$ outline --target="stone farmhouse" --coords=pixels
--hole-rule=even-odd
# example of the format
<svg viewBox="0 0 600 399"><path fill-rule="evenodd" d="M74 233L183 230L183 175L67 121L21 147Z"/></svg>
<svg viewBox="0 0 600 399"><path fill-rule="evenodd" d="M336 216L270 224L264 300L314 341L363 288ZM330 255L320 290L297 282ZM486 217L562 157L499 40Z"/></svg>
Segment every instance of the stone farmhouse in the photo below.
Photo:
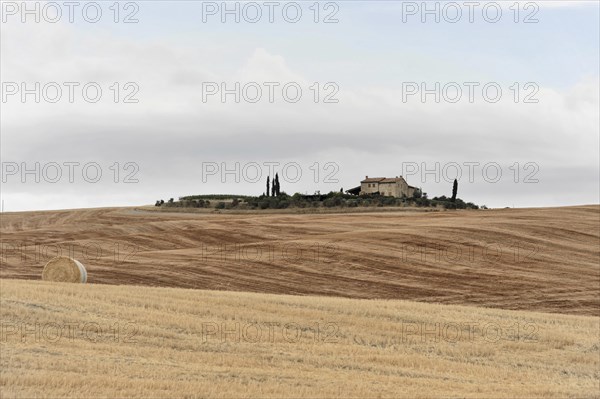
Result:
<svg viewBox="0 0 600 399"><path fill-rule="evenodd" d="M417 188L410 186L402 176L396 176L395 178L373 177L366 176L365 179L361 182L361 186L347 192L353 191L352 194L356 193L361 195L378 193L383 196L390 196L398 198L407 197L412 198Z"/></svg>

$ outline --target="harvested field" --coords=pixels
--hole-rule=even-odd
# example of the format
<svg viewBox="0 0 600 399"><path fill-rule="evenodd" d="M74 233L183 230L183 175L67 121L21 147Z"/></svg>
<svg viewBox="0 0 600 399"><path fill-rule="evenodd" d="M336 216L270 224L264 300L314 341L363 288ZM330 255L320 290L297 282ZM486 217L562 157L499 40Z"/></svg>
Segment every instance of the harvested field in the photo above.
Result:
<svg viewBox="0 0 600 399"><path fill-rule="evenodd" d="M250 214L158 212L121 208L11 213L1 215L2 264L0 278L39 280L45 263L56 255L71 256L86 265L89 283L156 286L282 294L331 296L377 299L393 299L582 315L600 316L600 205L577 207L473 211L348 213L328 214Z"/></svg>
<svg viewBox="0 0 600 399"><path fill-rule="evenodd" d="M2 323L0 346L0 397L223 397L355 398L496 397L592 398L598 396L600 357L598 317L563 315L398 301L366 300L324 297L307 297L162 288L56 283L16 280L0 280L0 316Z"/></svg>

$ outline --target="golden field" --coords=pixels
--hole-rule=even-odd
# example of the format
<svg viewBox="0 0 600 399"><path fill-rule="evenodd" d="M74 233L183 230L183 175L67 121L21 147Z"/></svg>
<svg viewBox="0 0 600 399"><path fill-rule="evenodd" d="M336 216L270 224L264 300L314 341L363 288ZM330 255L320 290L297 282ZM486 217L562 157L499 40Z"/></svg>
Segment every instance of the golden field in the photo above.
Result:
<svg viewBox="0 0 600 399"><path fill-rule="evenodd" d="M221 397L357 398L484 397L598 397L600 376L599 319L592 316L575 316L386 300L365 300L323 297L307 297L162 288L54 283L1 279L1 317L2 321L0 386L3 397Z"/></svg>
<svg viewBox="0 0 600 399"><path fill-rule="evenodd" d="M439 397L600 398L600 205L578 207L427 212L405 209L331 214L180 212L158 212L145 208L117 208L11 213L1 214L0 321L0 397L151 397L424 398ZM86 265L89 285L40 282L43 266L54 255L72 256Z"/></svg>
<svg viewBox="0 0 600 399"><path fill-rule="evenodd" d="M578 207L432 212L407 211L336 214L288 214L252 213L245 214L152 212L130 208L11 213L2 214L0 225L2 251L0 278L39 279L45 263L57 254L70 255L87 266L89 283L136 285L301 295L337 296L370 299L396 299L558 313L600 316L600 205Z"/></svg>

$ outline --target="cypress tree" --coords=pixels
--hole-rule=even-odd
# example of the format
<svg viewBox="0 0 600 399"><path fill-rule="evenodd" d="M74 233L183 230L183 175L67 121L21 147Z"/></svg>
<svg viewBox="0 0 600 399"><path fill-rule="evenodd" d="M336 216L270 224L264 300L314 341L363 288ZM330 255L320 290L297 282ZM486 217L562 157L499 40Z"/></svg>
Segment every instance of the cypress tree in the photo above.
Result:
<svg viewBox="0 0 600 399"><path fill-rule="evenodd" d="M458 184L457 179L454 179L452 195L451 202L455 202L457 194L458 186Z"/></svg>
<svg viewBox="0 0 600 399"><path fill-rule="evenodd" d="M271 177L267 176L266 189L266 196L269 197L270 189L270 178Z"/></svg>

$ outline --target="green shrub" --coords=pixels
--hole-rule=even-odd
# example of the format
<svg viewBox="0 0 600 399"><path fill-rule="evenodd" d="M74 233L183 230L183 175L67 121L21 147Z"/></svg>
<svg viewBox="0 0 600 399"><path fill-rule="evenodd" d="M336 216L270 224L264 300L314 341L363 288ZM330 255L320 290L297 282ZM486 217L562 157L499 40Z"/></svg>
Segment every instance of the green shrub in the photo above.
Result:
<svg viewBox="0 0 600 399"><path fill-rule="evenodd" d="M282 191L279 196L273 197L263 195L257 196L246 196L217 194L180 197L176 203L172 197L166 204L163 200L156 201L155 206L178 207L188 207L203 208L212 206L210 199L217 200L231 199L231 202L220 201L216 203L216 209L230 209L234 208L249 209L273 209L335 207L363 207L404 206L411 205L421 207L434 207L441 206L447 209L480 209L472 202L466 203L458 197L453 203L450 198L443 196L428 199L427 194L419 190L411 199L383 196L378 193L356 196L334 191L324 195L317 194L308 196L298 193L291 196Z"/></svg>
<svg viewBox="0 0 600 399"><path fill-rule="evenodd" d="M346 205L353 208L358 206L358 200L351 199L346 201Z"/></svg>

